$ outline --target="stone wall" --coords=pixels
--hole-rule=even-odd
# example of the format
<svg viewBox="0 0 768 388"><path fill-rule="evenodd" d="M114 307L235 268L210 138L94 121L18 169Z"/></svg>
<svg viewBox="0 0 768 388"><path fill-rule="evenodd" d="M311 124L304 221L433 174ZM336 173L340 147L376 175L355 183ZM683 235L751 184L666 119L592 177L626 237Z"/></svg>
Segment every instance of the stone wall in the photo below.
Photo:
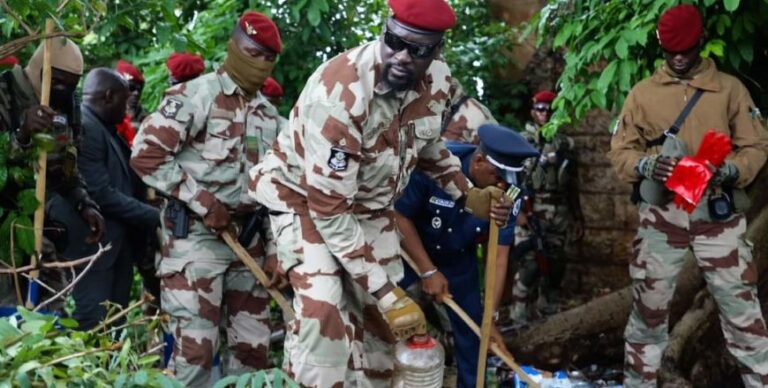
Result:
<svg viewBox="0 0 768 388"><path fill-rule="evenodd" d="M607 112L593 111L574 128L565 131L574 139L578 155L579 196L585 220L585 237L580 241L572 244L569 248L569 258L567 274L563 284L567 289L581 293L607 288L616 289L628 284L627 263L637 225L637 208L629 201L630 185L620 182L607 157L611 138L609 127L613 117Z"/></svg>

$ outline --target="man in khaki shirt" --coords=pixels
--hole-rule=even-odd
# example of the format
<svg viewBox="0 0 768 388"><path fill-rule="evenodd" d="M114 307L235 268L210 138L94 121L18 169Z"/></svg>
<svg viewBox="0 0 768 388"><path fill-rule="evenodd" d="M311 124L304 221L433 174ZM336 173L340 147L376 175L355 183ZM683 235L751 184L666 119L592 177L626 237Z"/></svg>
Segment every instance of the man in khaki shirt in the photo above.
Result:
<svg viewBox="0 0 768 388"><path fill-rule="evenodd" d="M732 200L730 210L720 217L710 211L710 203L723 194L735 199L755 177L765 162L768 143L759 113L743 84L732 76L719 72L711 59L702 59L699 54L703 41L702 17L693 5L680 5L667 10L659 21L658 34L665 61L651 77L640 82L630 91L614 131L609 157L622 180L656 189L646 190L641 186L639 208L640 224L629 269L633 284L633 307L625 333L625 383L627 387L655 387L660 361L668 340L668 322L669 306L685 254L692 249L710 291L718 305L726 346L740 364L744 384L748 387L761 387L768 384L768 335L756 292L757 273L752 260L751 243L745 239L746 223L743 206ZM734 148L722 166L715 171L702 200L691 214L673 204L671 194L663 185L682 156L695 154L708 129L729 135ZM665 135L698 89L703 92L673 138Z"/></svg>

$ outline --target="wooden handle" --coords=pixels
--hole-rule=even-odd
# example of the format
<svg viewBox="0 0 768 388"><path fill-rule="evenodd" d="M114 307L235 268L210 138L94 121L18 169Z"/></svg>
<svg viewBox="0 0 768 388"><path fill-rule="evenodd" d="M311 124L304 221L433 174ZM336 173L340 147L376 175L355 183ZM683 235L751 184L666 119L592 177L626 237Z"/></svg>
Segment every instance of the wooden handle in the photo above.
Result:
<svg viewBox="0 0 768 388"><path fill-rule="evenodd" d="M267 275L246 250L229 232L226 231L222 233L222 237L226 243L236 254L241 260L251 271L257 279L260 282L264 285L268 283L269 279ZM283 294L278 290L265 287L267 291L276 301L283 311L283 312L288 320L294 320L295 314L290 304Z"/></svg>
<svg viewBox="0 0 768 388"><path fill-rule="evenodd" d="M38 257L41 256L44 221L45 194L46 188L47 152L40 150L38 160L37 176L35 192L38 203L38 207L35 211L33 220L35 245L35 251L31 258L31 263L33 267L37 265ZM51 47L52 43L49 37L53 32L54 28L54 20L49 18L46 22L45 30L46 38L44 42L43 65L40 105L49 106L52 73L51 66ZM32 309L36 303L32 299L32 289L34 282L39 276L39 271L35 270L29 273L31 282L28 287L29 292L26 303L26 307Z"/></svg>
<svg viewBox="0 0 768 388"><path fill-rule="evenodd" d="M511 354L504 350L497 343L491 343L490 348L493 353L499 357L522 379L533 388L540 388L538 384L526 373L522 369L514 360ZM480 328L464 310L448 295L444 295L443 300L444 304L460 317L462 320L480 338ZM410 256L403 250L400 251L401 255L403 259L416 273L420 274L418 267Z"/></svg>
<svg viewBox="0 0 768 388"><path fill-rule="evenodd" d="M495 222L491 219L486 262L484 296L484 305L480 335L480 344L478 361L476 387L484 387L487 356L491 333L493 313L495 309L493 296L494 294L496 280L495 271L498 247L498 227Z"/></svg>

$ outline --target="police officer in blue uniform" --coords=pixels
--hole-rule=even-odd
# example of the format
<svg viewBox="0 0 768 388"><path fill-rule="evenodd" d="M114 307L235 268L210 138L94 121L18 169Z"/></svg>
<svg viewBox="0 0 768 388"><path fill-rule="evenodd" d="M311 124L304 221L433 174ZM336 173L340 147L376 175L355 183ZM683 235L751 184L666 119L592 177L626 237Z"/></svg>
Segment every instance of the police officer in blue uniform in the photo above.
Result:
<svg viewBox="0 0 768 388"><path fill-rule="evenodd" d="M403 195L396 203L398 227L403 236L402 247L413 258L421 274L421 279L407 264L405 276L399 285L404 289L420 279L424 293L434 297L438 303L442 303L444 295L450 295L478 325L483 317L476 250L477 244L488 242L489 221L480 219L467 212L462 204L458 204L423 173L415 171ZM497 279L494 300L497 307L503 291L509 251L513 242L515 219L520 208L520 190L518 186L518 174L523 168L524 159L540 155L522 136L510 129L495 124L485 124L478 129L480 145L448 143L448 149L461 160L464 174L479 188L494 186L506 191L506 201L514 201L512 214L506 226L499 230L499 244L496 273ZM476 380L479 339L463 321L452 311L448 311L454 338L455 354L458 370L458 387L473 387Z"/></svg>

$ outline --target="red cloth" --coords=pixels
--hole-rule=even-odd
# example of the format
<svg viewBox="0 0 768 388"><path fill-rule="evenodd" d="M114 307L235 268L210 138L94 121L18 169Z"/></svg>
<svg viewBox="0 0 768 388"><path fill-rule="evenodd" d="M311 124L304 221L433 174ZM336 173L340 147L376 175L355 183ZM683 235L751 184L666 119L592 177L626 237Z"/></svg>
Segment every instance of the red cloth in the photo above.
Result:
<svg viewBox="0 0 768 388"><path fill-rule="evenodd" d="M274 51L279 54L282 49L282 44L280 34L278 29L274 22L268 17L258 12L252 11L246 11L239 20L239 25L243 32L251 39L257 43Z"/></svg>
<svg viewBox="0 0 768 388"><path fill-rule="evenodd" d="M389 0L389 5L396 20L408 26L423 30L441 32L452 28L456 23L456 16L450 5L444 0Z"/></svg>
<svg viewBox="0 0 768 388"><path fill-rule="evenodd" d="M143 75L139 69L129 62L124 60L119 60L116 65L115 70L123 76L127 80L132 80L142 84L145 82Z"/></svg>
<svg viewBox="0 0 768 388"><path fill-rule="evenodd" d="M685 51L692 48L699 42L703 32L703 24L701 16L698 10L695 6L688 4L682 4L669 9L660 17L657 28L657 34L661 47L667 51L676 53Z"/></svg>
<svg viewBox="0 0 768 388"><path fill-rule="evenodd" d="M540 91L534 95L533 100L534 103L551 103L557 96L557 94L547 90L543 90L545 91Z"/></svg>
<svg viewBox="0 0 768 388"><path fill-rule="evenodd" d="M14 56L5 56L7 57L0 58L0 67L9 67L9 68L20 64L19 60Z"/></svg>
<svg viewBox="0 0 768 388"><path fill-rule="evenodd" d="M133 125L131 119L132 119L130 115L126 114L123 121L115 126L119 135L124 138L131 148L133 141L136 134L136 130Z"/></svg>
<svg viewBox="0 0 768 388"><path fill-rule="evenodd" d="M184 53L175 52L169 56L166 62L167 67L172 78L179 82L183 82L197 77L204 72L205 66L203 59L198 55L184 52Z"/></svg>
<svg viewBox="0 0 768 388"><path fill-rule="evenodd" d="M674 201L677 206L686 210L689 214L693 212L704 194L710 181L714 175L710 165L717 169L722 165L732 149L731 139L728 135L709 129L705 135L696 155L692 157L684 157L675 167L665 186L675 193Z"/></svg>
<svg viewBox="0 0 768 388"><path fill-rule="evenodd" d="M262 87L261 91L263 95L270 97L282 97L284 94L283 88L281 86L274 78L268 77L265 81Z"/></svg>

